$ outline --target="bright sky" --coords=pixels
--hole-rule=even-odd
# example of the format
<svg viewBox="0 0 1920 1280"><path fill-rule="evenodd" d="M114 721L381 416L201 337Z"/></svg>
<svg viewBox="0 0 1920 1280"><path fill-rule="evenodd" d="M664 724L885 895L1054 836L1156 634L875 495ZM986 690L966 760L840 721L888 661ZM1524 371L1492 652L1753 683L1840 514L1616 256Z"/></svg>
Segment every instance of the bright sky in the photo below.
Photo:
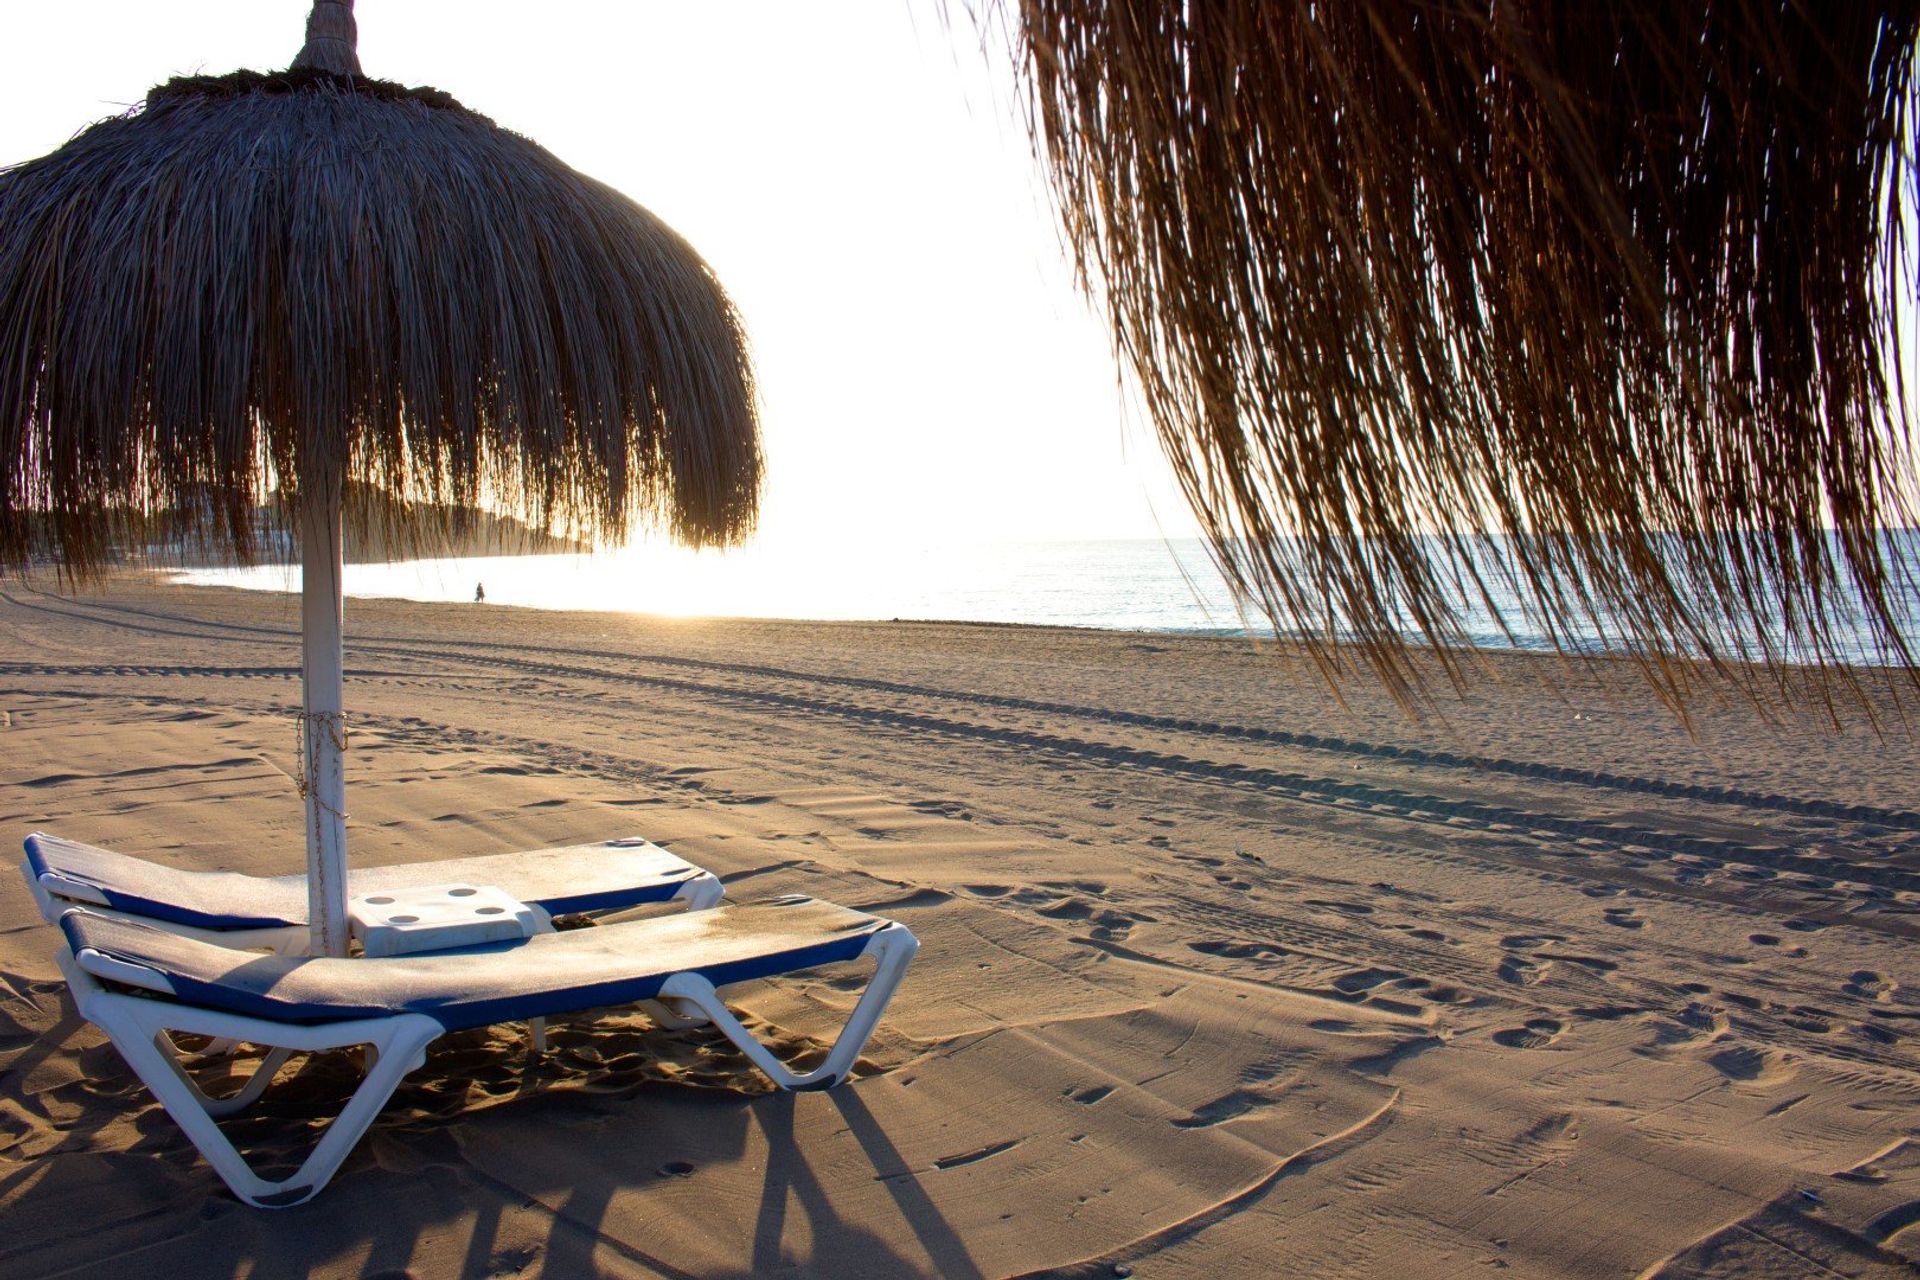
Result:
<svg viewBox="0 0 1920 1280"><path fill-rule="evenodd" d="M1014 109L1008 76L991 70L959 3L951 30L935 0L700 0L359 0L360 56L368 75L439 87L646 205L686 235L715 268L747 318L761 379L769 470L760 540L771 543L880 539L934 544L988 537L1185 537L1193 527L1147 427L1124 411L1104 328L1077 293ZM308 0L66 0L54 5L11 5L0 95L0 164L31 158L55 148L84 125L122 110L171 74L285 67L300 46Z"/></svg>

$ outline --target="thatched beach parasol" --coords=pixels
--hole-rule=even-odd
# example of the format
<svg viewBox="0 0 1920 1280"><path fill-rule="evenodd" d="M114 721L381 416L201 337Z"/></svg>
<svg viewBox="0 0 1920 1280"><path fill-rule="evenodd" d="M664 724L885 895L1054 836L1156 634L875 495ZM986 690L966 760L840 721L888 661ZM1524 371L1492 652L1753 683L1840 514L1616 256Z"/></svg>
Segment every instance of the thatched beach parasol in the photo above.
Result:
<svg viewBox="0 0 1920 1280"><path fill-rule="evenodd" d="M346 946L341 591L343 492L365 486L419 503L382 509L429 513L485 505L612 539L647 519L694 546L736 542L752 524L759 494L759 434L745 340L731 303L700 256L648 211L437 91L365 78L357 61L352 0L316 0L301 53L287 71L172 79L129 113L93 126L53 154L0 172L0 564L16 568L50 550L74 577L97 571L116 540L152 512L186 512L203 535L246 561L256 553L255 509L276 490L298 532L303 572L305 794L313 951L343 955Z"/></svg>
<svg viewBox="0 0 1920 1280"><path fill-rule="evenodd" d="M1915 50L1920 4L1784 0L1339 0L966 0L1009 44L1024 81L1028 118L1085 282L1103 304L1162 442L1230 580L1284 630L1301 630L1331 672L1344 661L1332 638L1356 637L1371 668L1404 694L1419 682L1410 633L1452 658L1466 642L1462 606L1480 599L1571 646L1591 630L1639 654L1662 692L1685 699L1685 653L1759 661L1781 678L1794 663L1834 664L1858 612L1884 656L1913 670L1897 596L1911 590L1917 543L1887 530L1914 523L1914 463L1902 367L1917 364L1900 312L1915 294Z"/></svg>

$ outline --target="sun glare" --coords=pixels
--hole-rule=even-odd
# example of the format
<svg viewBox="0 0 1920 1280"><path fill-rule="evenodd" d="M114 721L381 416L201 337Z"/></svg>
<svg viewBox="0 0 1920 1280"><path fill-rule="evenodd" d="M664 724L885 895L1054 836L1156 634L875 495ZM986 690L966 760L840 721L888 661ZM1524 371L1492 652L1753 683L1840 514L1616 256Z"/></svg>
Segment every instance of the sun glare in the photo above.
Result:
<svg viewBox="0 0 1920 1280"><path fill-rule="evenodd" d="M822 6L743 2L677 7L552 0L531 23L522 7L481 0L462 5L462 38L448 41L442 6L366 0L357 7L361 60L368 74L435 85L657 212L702 252L741 309L754 350L768 461L758 542L843 543L861 557L867 542L1182 536L1193 528L1155 444L1126 418L1105 326L1075 290L1042 185L1011 103L1008 71L952 35L930 8L881 0ZM82 124L126 109L131 95L181 72L285 65L307 0L205 0L182 22L130 0L92 0L25 10L14 23L18 46L39 49L0 89L0 164L30 158L61 144ZM716 583L750 583L758 559L689 561L688 599L710 599Z"/></svg>

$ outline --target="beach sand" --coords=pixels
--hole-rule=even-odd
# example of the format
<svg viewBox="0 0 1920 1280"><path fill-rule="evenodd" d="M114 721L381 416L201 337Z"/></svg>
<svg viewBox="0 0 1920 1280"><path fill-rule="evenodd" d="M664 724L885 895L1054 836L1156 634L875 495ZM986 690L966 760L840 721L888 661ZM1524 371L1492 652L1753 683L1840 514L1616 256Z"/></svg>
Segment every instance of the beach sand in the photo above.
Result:
<svg viewBox="0 0 1920 1280"><path fill-rule="evenodd" d="M1357 684L1343 708L1311 676L1244 641L989 626L682 621L350 600L347 617L350 849L362 866L645 835L721 875L733 901L804 892L906 922L923 945L854 1082L827 1093L777 1094L711 1032L665 1033L625 1010L556 1025L553 1053L534 1059L513 1026L443 1040L317 1202L279 1213L241 1207L63 992L45 927L16 876L0 880L0 1275L1147 1276L1910 1276L1920 1255L1920 969L1913 944L1920 898L1920 742L1883 707L1884 727L1775 726L1708 689L1691 739L1625 669L1514 656L1420 723ZM288 597L165 587L131 575L81 598L0 583L0 830L12 844L37 827L182 865L280 874L303 865L297 785L298 603ZM297 1149L351 1085L352 1059L293 1064L240 1136L269 1163ZM797 1052L830 1031L856 992L826 972L738 989L756 1028Z"/></svg>

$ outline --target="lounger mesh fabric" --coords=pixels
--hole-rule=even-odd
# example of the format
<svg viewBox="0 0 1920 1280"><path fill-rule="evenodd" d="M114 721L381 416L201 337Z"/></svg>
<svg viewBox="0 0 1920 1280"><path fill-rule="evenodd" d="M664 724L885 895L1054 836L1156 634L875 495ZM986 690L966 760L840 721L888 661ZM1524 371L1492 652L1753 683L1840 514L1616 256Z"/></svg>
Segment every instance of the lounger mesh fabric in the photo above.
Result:
<svg viewBox="0 0 1920 1280"><path fill-rule="evenodd" d="M75 954L84 948L160 972L183 1003L282 1022L306 1024L420 1012L451 1031L651 999L675 973L698 972L716 987L856 958L887 921L831 904L801 899L573 930L458 951L380 958L291 957L243 953L137 924L74 911L60 921Z"/></svg>
<svg viewBox="0 0 1920 1280"><path fill-rule="evenodd" d="M705 873L658 846L642 842L616 841L350 871L348 893L359 896L440 881L496 886L518 901L536 904L552 914L611 910L671 899L683 884ZM112 908L161 922L217 930L303 926L307 919L307 889L305 876L259 877L229 872L182 870L41 832L25 839L26 860L36 876L49 872L94 887Z"/></svg>

